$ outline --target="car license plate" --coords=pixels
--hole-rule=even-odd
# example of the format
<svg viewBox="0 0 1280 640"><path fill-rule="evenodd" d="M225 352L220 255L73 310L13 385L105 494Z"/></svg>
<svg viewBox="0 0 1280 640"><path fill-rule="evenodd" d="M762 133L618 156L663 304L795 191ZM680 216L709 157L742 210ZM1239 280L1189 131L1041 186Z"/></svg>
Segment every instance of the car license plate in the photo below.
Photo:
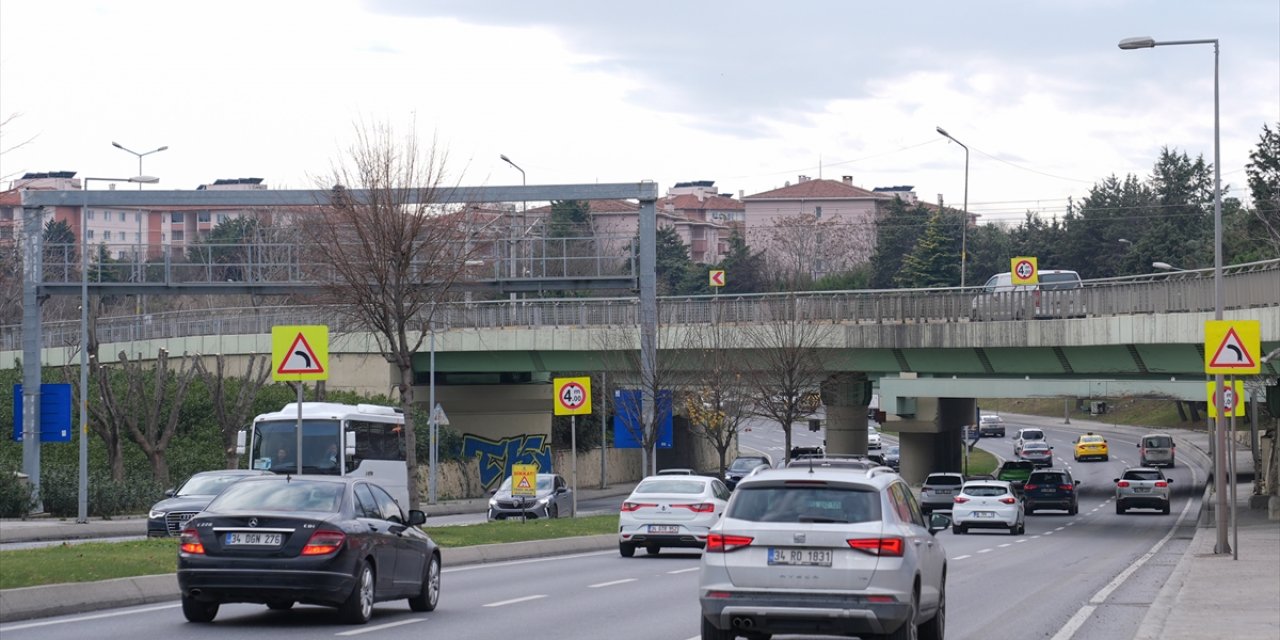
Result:
<svg viewBox="0 0 1280 640"><path fill-rule="evenodd" d="M777 565L821 566L829 568L832 564L833 552L829 549L801 548L782 548L770 547L768 551L768 565Z"/></svg>
<svg viewBox="0 0 1280 640"><path fill-rule="evenodd" d="M949 495L953 492L951 490L943 489L937 489L933 490L933 492L939 495Z"/></svg>
<svg viewBox="0 0 1280 640"><path fill-rule="evenodd" d="M974 511L974 517L979 518L995 518L995 513L990 511Z"/></svg>
<svg viewBox="0 0 1280 640"><path fill-rule="evenodd" d="M679 526L663 525L648 525L648 533L653 534L675 534L679 532Z"/></svg>
<svg viewBox="0 0 1280 640"><path fill-rule="evenodd" d="M1146 487L1135 487L1134 490L1137 493L1146 493L1150 492L1150 488Z"/></svg>
<svg viewBox="0 0 1280 640"><path fill-rule="evenodd" d="M279 533L239 532L231 532L226 534L225 543L228 546L248 545L263 546L278 546L282 544L283 540L283 535Z"/></svg>

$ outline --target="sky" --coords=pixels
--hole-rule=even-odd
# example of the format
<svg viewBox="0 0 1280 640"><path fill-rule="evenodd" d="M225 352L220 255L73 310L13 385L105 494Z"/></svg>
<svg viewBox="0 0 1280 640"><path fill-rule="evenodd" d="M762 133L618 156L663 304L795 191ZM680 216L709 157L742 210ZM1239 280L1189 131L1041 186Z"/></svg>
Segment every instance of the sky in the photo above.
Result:
<svg viewBox="0 0 1280 640"><path fill-rule="evenodd" d="M1214 50L1210 43L1123 51L1116 44L1127 36L1150 36L1159 41L1219 39L1222 180L1228 196L1247 196L1245 167L1265 124L1280 124L1280 3L1275 0L1179 0L855 1L766 2L758 0L620 3L591 1L351 0L178 2L141 0L5 0L0 5L0 171L6 183L24 172L70 170L87 177L137 176L138 157L111 146L114 141L138 153L169 147L144 157L142 174L158 176L160 189L191 189L219 178L261 177L271 188L313 188L347 155L358 127L384 123L445 153L448 183L480 186L520 184L523 176L500 155L519 165L529 185L656 181L662 193L680 181L713 180L722 193L749 195L796 183L800 176L842 179L866 188L911 184L922 200L961 206L966 190L965 149L935 132L940 126L969 148L968 204L985 221L1018 220L1028 211L1057 216L1109 175L1146 177L1163 147L1214 160Z"/></svg>

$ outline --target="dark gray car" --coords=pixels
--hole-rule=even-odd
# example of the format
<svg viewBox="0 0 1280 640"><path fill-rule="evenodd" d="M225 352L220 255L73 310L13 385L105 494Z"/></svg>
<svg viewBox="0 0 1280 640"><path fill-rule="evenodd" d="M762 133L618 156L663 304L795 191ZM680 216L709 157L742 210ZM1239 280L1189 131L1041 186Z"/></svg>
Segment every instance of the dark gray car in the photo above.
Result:
<svg viewBox="0 0 1280 640"><path fill-rule="evenodd" d="M247 477L268 475L272 472L261 470L216 470L197 473L193 475L177 489L170 489L165 492L166 498L156 503L148 513L147 537L163 537L179 535L188 520L201 511L219 494L234 483Z"/></svg>
<svg viewBox="0 0 1280 640"><path fill-rule="evenodd" d="M512 479L510 475L494 493L490 500L487 516L489 520L497 520L523 516L527 518L556 518L562 515L572 515L573 503L572 489L568 487L563 477L557 474L545 474L541 473L537 475L535 496L514 496L511 489Z"/></svg>

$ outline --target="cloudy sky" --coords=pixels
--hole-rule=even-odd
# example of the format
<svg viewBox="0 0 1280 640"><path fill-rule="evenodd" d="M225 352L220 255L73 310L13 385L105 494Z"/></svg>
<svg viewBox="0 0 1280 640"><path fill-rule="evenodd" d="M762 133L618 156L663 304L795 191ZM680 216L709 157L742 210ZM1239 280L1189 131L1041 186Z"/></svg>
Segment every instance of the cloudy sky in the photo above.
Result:
<svg viewBox="0 0 1280 640"><path fill-rule="evenodd" d="M1280 123L1280 3L1275 0L1063 0L881 2L744 0L693 2L346 0L223 2L6 0L0 6L0 108L2 148L30 141L0 157L0 176L65 169L96 177L136 175L137 158L110 145L114 141L139 152L170 147L144 159L144 173L161 177L161 189L190 189L218 178L259 177L275 188L308 188L344 153L359 122L385 122L437 141L454 180L470 185L520 184L521 174L498 158L504 153L524 169L531 184L657 181L663 191L679 180L714 180L723 192L753 194L795 182L800 175L838 179L849 174L860 187L912 185L923 199L960 205L964 191L964 150L935 132L939 125L970 147L969 203L986 220L1016 218L1029 209L1055 215L1108 174L1146 176L1163 145L1213 160L1213 47L1205 44L1121 52L1116 43L1127 36L1221 40L1221 125L1223 181L1235 196L1245 195L1244 167L1265 123Z"/></svg>

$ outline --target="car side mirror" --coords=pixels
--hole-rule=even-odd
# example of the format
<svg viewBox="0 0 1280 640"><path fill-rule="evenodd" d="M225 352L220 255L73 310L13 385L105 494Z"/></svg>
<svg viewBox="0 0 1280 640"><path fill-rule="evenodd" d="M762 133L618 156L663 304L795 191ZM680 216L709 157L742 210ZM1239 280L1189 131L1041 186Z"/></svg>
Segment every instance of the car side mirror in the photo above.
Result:
<svg viewBox="0 0 1280 640"><path fill-rule="evenodd" d="M418 510L409 510L409 524L412 526L420 525L425 523L427 519L425 512Z"/></svg>
<svg viewBox="0 0 1280 640"><path fill-rule="evenodd" d="M560 487L556 489L555 493L558 494L562 494L567 492L568 491L568 487Z"/></svg>
<svg viewBox="0 0 1280 640"><path fill-rule="evenodd" d="M1171 478L1166 478L1165 481L1170 484L1171 484L1175 481Z"/></svg>
<svg viewBox="0 0 1280 640"><path fill-rule="evenodd" d="M172 488L168 489L164 492L165 497L172 497L177 494L176 489Z"/></svg>
<svg viewBox="0 0 1280 640"><path fill-rule="evenodd" d="M1118 478L1114 478L1113 481L1113 483L1117 483L1121 480Z"/></svg>
<svg viewBox="0 0 1280 640"><path fill-rule="evenodd" d="M952 519L949 515L942 513L931 513L930 516L928 529L931 534L935 534L950 527L952 523Z"/></svg>
<svg viewBox="0 0 1280 640"><path fill-rule="evenodd" d="M1077 480L1074 481L1074 486L1079 486L1081 483L1081 481Z"/></svg>

